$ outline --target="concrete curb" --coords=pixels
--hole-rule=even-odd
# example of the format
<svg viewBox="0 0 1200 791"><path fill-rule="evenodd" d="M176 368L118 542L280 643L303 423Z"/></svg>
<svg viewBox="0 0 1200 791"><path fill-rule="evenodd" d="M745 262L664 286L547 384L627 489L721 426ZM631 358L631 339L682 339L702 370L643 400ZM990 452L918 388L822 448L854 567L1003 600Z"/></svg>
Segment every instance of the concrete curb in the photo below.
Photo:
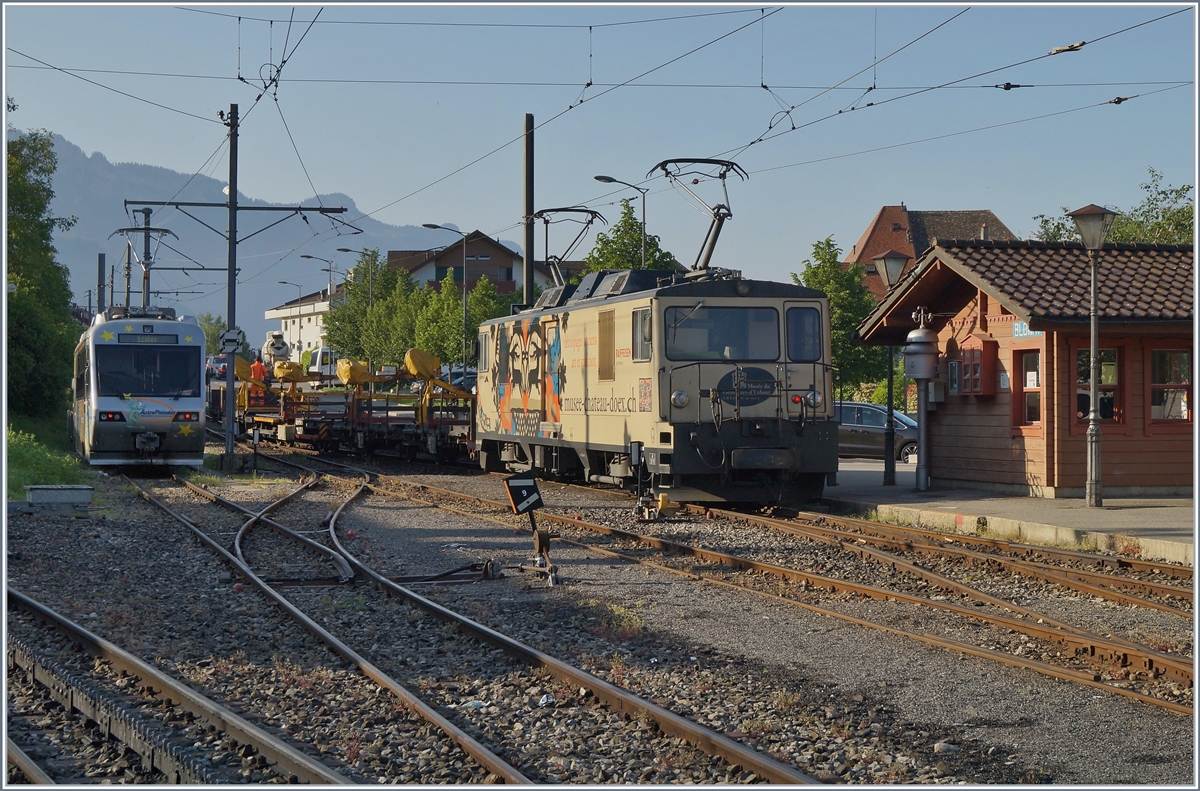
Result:
<svg viewBox="0 0 1200 791"><path fill-rule="evenodd" d="M875 511L879 519L896 523L966 534L987 534L1027 543L1054 546L1076 546L1114 551L1145 559L1159 559L1192 567L1194 556L1194 544L1083 530L997 517L976 516L904 506L825 498L826 503L848 510L862 512Z"/></svg>

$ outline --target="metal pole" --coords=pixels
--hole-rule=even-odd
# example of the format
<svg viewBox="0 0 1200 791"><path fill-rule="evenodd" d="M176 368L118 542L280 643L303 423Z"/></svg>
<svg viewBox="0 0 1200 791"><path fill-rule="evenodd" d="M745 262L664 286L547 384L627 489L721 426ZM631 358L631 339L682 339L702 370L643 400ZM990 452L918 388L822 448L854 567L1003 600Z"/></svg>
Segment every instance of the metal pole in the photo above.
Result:
<svg viewBox="0 0 1200 791"><path fill-rule="evenodd" d="M92 290L88 289L85 293L88 299L87 306L87 312L89 315L92 314Z"/></svg>
<svg viewBox="0 0 1200 791"><path fill-rule="evenodd" d="M523 303L531 306L534 301L534 218L534 115L528 112L525 116L525 195L524 228Z"/></svg>
<svg viewBox="0 0 1200 791"><path fill-rule="evenodd" d="M132 259L132 243L127 240L127 253L125 265L125 290L124 304L127 309L130 304L131 273Z"/></svg>
<svg viewBox="0 0 1200 791"><path fill-rule="evenodd" d="M229 149L228 246L227 303L228 319L228 328L231 332L236 327L235 314L236 303L237 229L238 104L231 104L229 113L230 145ZM225 406L225 452L227 456L233 456L235 445L235 432L234 428L236 404L235 391L235 355L227 355Z"/></svg>
<svg viewBox="0 0 1200 791"><path fill-rule="evenodd" d="M97 297L97 312L103 312L105 309L105 270L106 257L105 253L98 253L98 274Z"/></svg>
<svg viewBox="0 0 1200 791"><path fill-rule="evenodd" d="M467 359L467 346L468 342L467 338L469 321L468 314L467 262L467 236L465 233L462 240L463 248L463 279L462 294L463 316L462 339L462 379L460 382L460 389L465 387L466 381Z"/></svg>
<svg viewBox="0 0 1200 791"><path fill-rule="evenodd" d="M916 491L926 491L929 487L929 455L927 451L928 445L928 419L927 415L929 379L917 379L918 397L918 463L916 473Z"/></svg>
<svg viewBox="0 0 1200 791"><path fill-rule="evenodd" d="M1100 434L1098 402L1097 398L1098 392L1099 364L1097 288L1098 282L1098 259L1095 250L1088 250L1091 280L1090 285L1090 351L1089 418L1087 433L1087 468L1086 499L1088 507L1101 507L1103 502L1101 478Z"/></svg>
<svg viewBox="0 0 1200 791"><path fill-rule="evenodd" d="M150 254L150 217L152 210L148 207L140 210L144 217L144 225L146 229L144 233L144 251L142 263L143 273L142 296L142 307L146 309L149 305L149 271L151 263Z"/></svg>
<svg viewBox="0 0 1200 791"><path fill-rule="evenodd" d="M641 194L642 222L642 242L641 269L646 270L646 190L640 190Z"/></svg>
<svg viewBox="0 0 1200 791"><path fill-rule="evenodd" d="M894 406L894 347L889 344L888 349L887 401L886 425L884 435L884 463L883 486L895 485L896 481Z"/></svg>

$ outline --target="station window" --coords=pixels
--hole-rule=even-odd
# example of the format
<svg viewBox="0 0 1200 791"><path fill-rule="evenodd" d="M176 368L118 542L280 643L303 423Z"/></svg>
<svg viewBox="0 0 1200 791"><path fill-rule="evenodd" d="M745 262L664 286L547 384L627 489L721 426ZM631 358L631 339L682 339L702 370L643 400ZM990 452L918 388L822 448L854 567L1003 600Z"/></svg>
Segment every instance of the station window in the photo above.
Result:
<svg viewBox="0 0 1200 791"><path fill-rule="evenodd" d="M478 357L476 365L478 371L482 372L486 372L490 364L489 359L489 334L485 332L479 333L477 341L478 345Z"/></svg>
<svg viewBox="0 0 1200 791"><path fill-rule="evenodd" d="M651 313L649 309L633 310L632 317L632 359L636 362L651 360L652 351L652 332Z"/></svg>
<svg viewBox="0 0 1200 791"><path fill-rule="evenodd" d="M1030 350L1014 352L1014 369L1016 373L1012 385L1014 408L1014 425L1036 425L1041 423L1042 391L1041 350Z"/></svg>
<svg viewBox="0 0 1200 791"><path fill-rule="evenodd" d="M1114 348L1099 348L1099 369L1097 381L1097 406L1099 420L1117 423L1124 422L1122 403L1119 350ZM1078 348L1076 355L1076 422L1087 423L1090 417L1090 348Z"/></svg>
<svg viewBox="0 0 1200 791"><path fill-rule="evenodd" d="M440 266L435 266L435 276L438 282L440 282L444 280L449 272L453 271L455 281L461 281L463 278L463 267L461 266L454 267Z"/></svg>
<svg viewBox="0 0 1200 791"><path fill-rule="evenodd" d="M1150 418L1155 421L1189 421L1193 420L1190 404L1191 351L1183 349L1161 349L1150 351Z"/></svg>

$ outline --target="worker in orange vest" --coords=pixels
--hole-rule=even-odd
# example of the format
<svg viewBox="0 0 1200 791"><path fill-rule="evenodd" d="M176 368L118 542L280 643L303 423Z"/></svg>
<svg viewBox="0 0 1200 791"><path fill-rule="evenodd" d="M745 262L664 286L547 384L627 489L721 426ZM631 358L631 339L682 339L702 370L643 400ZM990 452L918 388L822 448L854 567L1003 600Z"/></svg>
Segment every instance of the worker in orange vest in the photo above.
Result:
<svg viewBox="0 0 1200 791"><path fill-rule="evenodd" d="M265 383L268 375L268 372L260 357L256 357L251 366L251 375L254 380Z"/></svg>

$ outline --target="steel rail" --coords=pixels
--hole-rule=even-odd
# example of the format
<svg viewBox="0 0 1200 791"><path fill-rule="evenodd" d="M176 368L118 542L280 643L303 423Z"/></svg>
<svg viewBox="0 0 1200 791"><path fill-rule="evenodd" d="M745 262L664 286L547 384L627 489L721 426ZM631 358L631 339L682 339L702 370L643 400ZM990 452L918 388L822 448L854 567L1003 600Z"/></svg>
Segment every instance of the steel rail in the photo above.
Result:
<svg viewBox="0 0 1200 791"><path fill-rule="evenodd" d="M581 529L613 535L666 550L772 574L788 579L798 580L834 591L845 590L876 599L906 601L993 622L1030 636L1050 640L1074 651L1082 651L1095 662L1111 662L1123 667L1137 663L1141 669L1153 675L1162 673L1190 687L1193 683L1193 664L1192 659L1155 651L1132 642L1115 638L1105 638L1051 618L1043 614L979 592L890 555L886 564L912 567L919 576L938 585L943 578L951 587L965 589L965 595L1024 616L1027 620L985 614L950 603L844 581L665 540L544 512L540 518ZM378 476L407 487L480 503L505 511L509 510L508 504L423 484L406 482L392 476ZM852 551L863 553L864 547L847 547Z"/></svg>
<svg viewBox="0 0 1200 791"><path fill-rule="evenodd" d="M664 733L683 739L706 752L748 769L774 783L797 784L819 784L817 779L738 742L644 699L446 608L395 583L366 566L343 546L337 536L337 520L347 505L363 493L374 488L363 485L339 507L330 521L329 534L337 546L360 572L370 577L384 590L444 620L452 621L478 638L533 666L543 668L558 678L588 689L610 708L632 715L643 713L653 719ZM404 497L396 493L389 493L395 497Z"/></svg>
<svg viewBox="0 0 1200 791"><path fill-rule="evenodd" d="M317 623L261 579L247 566L218 544L189 520L171 509L159 500L130 482L142 497L188 527L211 549L218 554L240 574L306 630L328 645L333 651L358 667L363 674L402 700L409 708L440 729L474 759L491 772L509 783L531 785L531 781L419 698Z"/></svg>
<svg viewBox="0 0 1200 791"><path fill-rule="evenodd" d="M1160 602L1135 596L1099 586L1071 576L1072 573L1087 577L1105 577L1091 572L1075 572L1025 561L1014 560L959 547L952 547L940 542L910 537L889 537L869 536L817 525L805 525L773 518L718 509L708 508L713 513L728 518L822 541L836 543L846 550L854 543L886 544L892 547L931 555L956 557L974 562L997 565L1015 573L1053 583L1078 591L1110 600L1160 610L1189 619L1193 618L1193 613ZM1142 584L1138 581L1128 581L1128 585L1139 585L1144 590L1152 590L1160 595L1172 595L1192 598L1192 591L1157 583Z"/></svg>
<svg viewBox="0 0 1200 791"><path fill-rule="evenodd" d="M299 542L306 547L330 561L336 568L342 582L354 577L354 573L344 557L328 547L296 532L276 521L264 516L264 514L281 506L288 500L315 485L321 479L315 478L282 500L277 501L261 511L256 512L178 477L174 476L175 480L197 494L228 509L250 517L238 530L234 539L235 554L242 563L250 566L242 551L242 539L251 527L260 523L277 533Z"/></svg>
<svg viewBox="0 0 1200 791"><path fill-rule="evenodd" d="M229 710L179 682L128 652L90 632L13 587L7 586L7 599L9 607L17 606L52 624L91 655L108 661L114 669L135 676L151 695L169 700L182 707L197 718L219 729L244 743L251 744L278 768L305 782L324 784L353 784L352 780L340 774ZM119 721L96 721L110 731L122 727ZM152 763L157 758L153 754L149 757Z"/></svg>
<svg viewBox="0 0 1200 791"><path fill-rule="evenodd" d="M927 633L920 634L830 610L778 594L664 565L586 543L558 537L554 540L609 557L635 563L664 572L712 585L750 593L777 603L782 603L828 617L928 644L1023 669L1027 669L1054 678L1108 691L1181 714L1192 715L1193 709L1187 706L1108 684L1097 679L1096 674L1026 658Z"/></svg>
<svg viewBox="0 0 1200 791"><path fill-rule="evenodd" d="M923 537L932 540L951 540L965 544L987 547L1018 555L1041 555L1063 561L1075 561L1098 566L1148 572L1157 572L1171 577L1191 579L1194 575L1193 568L1163 562L1107 555L1092 552L1039 545L961 533L950 533L909 526L890 525L867 520L809 512L797 511L797 518L813 520L821 519L838 522L860 529L893 535L898 534Z"/></svg>
<svg viewBox="0 0 1200 791"><path fill-rule="evenodd" d="M6 746L7 762L21 771L30 784L37 785L54 785L55 783L44 770L17 745L13 742L11 738L6 736L5 740Z"/></svg>

